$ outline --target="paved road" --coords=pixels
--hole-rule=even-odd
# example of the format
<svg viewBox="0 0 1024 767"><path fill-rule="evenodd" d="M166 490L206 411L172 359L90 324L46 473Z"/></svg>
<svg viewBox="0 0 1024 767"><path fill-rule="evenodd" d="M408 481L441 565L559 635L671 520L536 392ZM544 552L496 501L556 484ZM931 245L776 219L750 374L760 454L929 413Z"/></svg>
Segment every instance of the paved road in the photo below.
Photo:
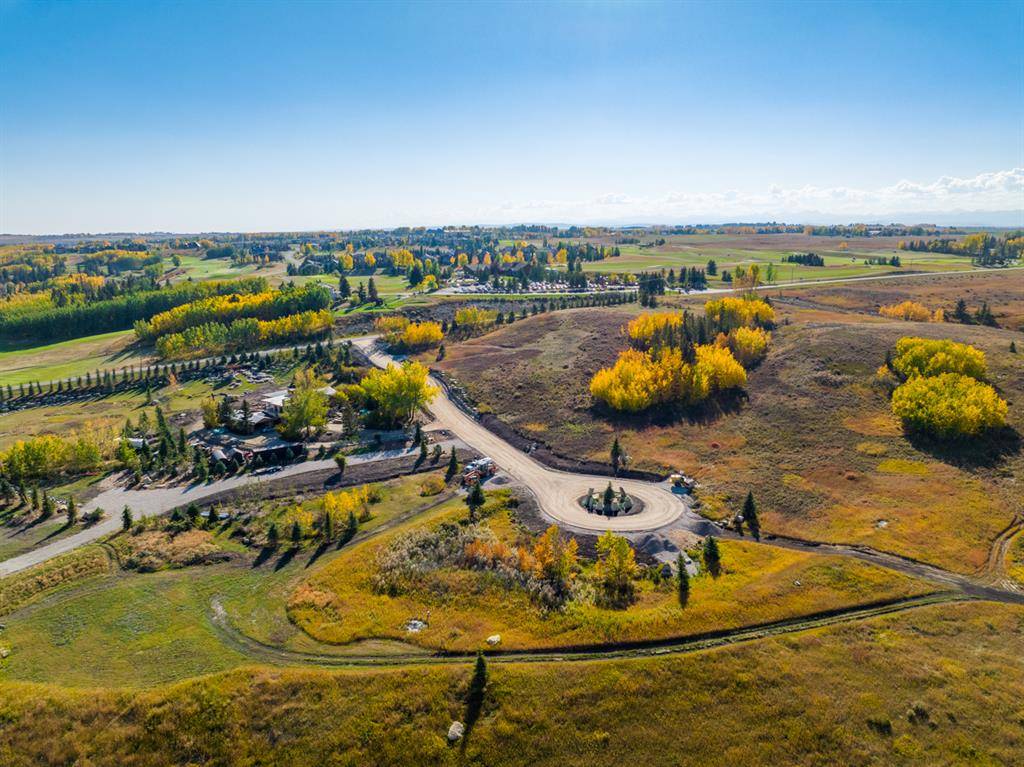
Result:
<svg viewBox="0 0 1024 767"><path fill-rule="evenodd" d="M337 468L333 459L307 461L286 466L277 471L239 475L208 483L136 490L121 488L114 488L103 492L82 507L83 512L98 508L104 510L106 514L103 520L78 532L26 553L0 562L0 577L14 573L43 562L118 531L122 527L121 511L127 504L136 519L160 515L180 506L229 490L256 483L270 482L307 473ZM418 453L418 448L376 451L347 457L349 466L400 457ZM442 449L449 450L454 441L440 441Z"/></svg>
<svg viewBox="0 0 1024 767"><path fill-rule="evenodd" d="M600 490L607 486L609 477L565 473L548 468L488 430L452 402L439 382L433 381L441 390L429 407L438 426L448 429L477 451L495 460L499 467L532 491L544 513L561 524L571 528L590 531L612 530L619 532L655 530L672 524L688 512L703 523L707 523L691 512L683 496L673 494L668 483L656 483L624 479L612 479L613 488L623 487L629 495L642 501L643 507L638 514L610 517L588 513L577 502L590 490ZM355 339L354 344L364 351L374 364L383 367L395 361L393 357L376 347L376 338Z"/></svg>

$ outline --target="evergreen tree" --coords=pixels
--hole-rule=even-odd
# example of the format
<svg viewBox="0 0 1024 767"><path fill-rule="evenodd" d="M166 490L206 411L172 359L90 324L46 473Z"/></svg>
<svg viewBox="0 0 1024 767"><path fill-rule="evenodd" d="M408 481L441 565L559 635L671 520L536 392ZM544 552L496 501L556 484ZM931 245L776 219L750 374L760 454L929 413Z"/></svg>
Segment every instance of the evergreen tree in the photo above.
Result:
<svg viewBox="0 0 1024 767"><path fill-rule="evenodd" d="M73 497L69 497L68 500L66 510L68 526L72 526L77 522L78 516L77 506Z"/></svg>
<svg viewBox="0 0 1024 767"><path fill-rule="evenodd" d="M40 511L40 499L38 487L34 485L31 495L31 499L32 507L34 511Z"/></svg>
<svg viewBox="0 0 1024 767"><path fill-rule="evenodd" d="M428 457L427 444L425 439L421 439L419 443L420 447L420 451L419 455L418 462L422 463L426 461Z"/></svg>
<svg viewBox="0 0 1024 767"><path fill-rule="evenodd" d="M623 454L617 435L613 442L610 453L611 461L613 472L617 475Z"/></svg>
<svg viewBox="0 0 1024 767"><path fill-rule="evenodd" d="M343 453L339 451L334 456L334 460L338 468L340 474L344 474L346 466L346 457Z"/></svg>
<svg viewBox="0 0 1024 767"><path fill-rule="evenodd" d="M198 507L195 503L190 503L186 510L186 516L190 527L195 527L200 517L200 511Z"/></svg>
<svg viewBox="0 0 1024 767"><path fill-rule="evenodd" d="M378 295L377 289L373 276L369 277L367 292L369 301L378 304L382 303Z"/></svg>
<svg viewBox="0 0 1024 767"><path fill-rule="evenodd" d="M54 502L48 493L49 492L43 491L42 510L42 514L43 518L48 518L53 515L55 508Z"/></svg>
<svg viewBox="0 0 1024 767"><path fill-rule="evenodd" d="M1011 340L1009 349L1010 353L1012 353L1016 354L1017 352L1017 348L1015 342Z"/></svg>
<svg viewBox="0 0 1024 767"><path fill-rule="evenodd" d="M342 275L339 280L339 291L341 298L346 299L350 297L352 291L346 276Z"/></svg>
<svg viewBox="0 0 1024 767"><path fill-rule="evenodd" d="M354 513L350 511L347 519L346 526L343 536L342 541L347 542L351 540L356 535L358 528L358 521Z"/></svg>
<svg viewBox="0 0 1024 767"><path fill-rule="evenodd" d="M479 510L485 503L485 496L481 482L474 483L467 496L466 503L469 509L469 521L474 523L477 519L477 514Z"/></svg>
<svg viewBox="0 0 1024 767"><path fill-rule="evenodd" d="M760 529L756 506L752 493L748 491L748 495L745 500L742 511L742 519L747 525L755 539L760 541Z"/></svg>
<svg viewBox="0 0 1024 767"><path fill-rule="evenodd" d="M472 727L479 717L482 711L488 679L488 673L486 661L482 652L478 651L467 695L467 702L466 723L468 729Z"/></svg>
<svg viewBox="0 0 1024 767"><path fill-rule="evenodd" d="M447 468L445 477L446 481L451 481L459 471L459 467L457 459L455 446L454 445L451 449L450 459Z"/></svg>
<svg viewBox="0 0 1024 767"><path fill-rule="evenodd" d="M690 584L688 571L687 571L683 555L680 553L677 558L677 567L678 573L677 578L677 582L678 599L680 607L687 607L690 591Z"/></svg>
<svg viewBox="0 0 1024 767"><path fill-rule="evenodd" d="M122 511L122 529L127 532L131 527L133 522L133 518L132 513L130 508L126 504Z"/></svg>
<svg viewBox="0 0 1024 767"><path fill-rule="evenodd" d="M703 557L705 566L710 574L714 577L718 577L721 571L721 561L719 548L716 540L712 535L705 538L703 545Z"/></svg>
<svg viewBox="0 0 1024 767"><path fill-rule="evenodd" d="M330 513L325 513L322 526L322 531L324 539L327 543L334 539L333 518Z"/></svg>

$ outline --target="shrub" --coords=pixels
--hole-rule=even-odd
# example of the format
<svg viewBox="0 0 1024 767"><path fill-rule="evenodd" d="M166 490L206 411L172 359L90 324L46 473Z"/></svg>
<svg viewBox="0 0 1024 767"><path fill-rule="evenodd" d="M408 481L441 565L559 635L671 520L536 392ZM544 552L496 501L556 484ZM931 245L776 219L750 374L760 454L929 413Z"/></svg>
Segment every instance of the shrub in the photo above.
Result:
<svg viewBox="0 0 1024 767"><path fill-rule="evenodd" d="M1001 427L1006 423L1007 403L999 397L991 386L959 373L943 373L936 376L915 376L895 390L892 399L892 411L909 427L943 437L975 436L986 429Z"/></svg>
<svg viewBox="0 0 1024 767"><path fill-rule="evenodd" d="M473 330L478 330L492 325L496 322L497 312L492 310L487 310L476 307L469 307L457 310L454 318L457 325L466 329Z"/></svg>
<svg viewBox="0 0 1024 767"><path fill-rule="evenodd" d="M774 323L775 315L773 308L761 299L749 298L725 297L720 299L712 300L705 303L705 314L712 319L724 330L742 326L755 326L768 327Z"/></svg>
<svg viewBox="0 0 1024 767"><path fill-rule="evenodd" d="M770 335L767 331L759 327L736 327L729 333L726 339L726 344L738 362L745 367L749 367L763 359L767 351Z"/></svg>
<svg viewBox="0 0 1024 767"><path fill-rule="evenodd" d="M658 404L677 402L692 404L699 403L718 391L745 385L746 373L727 348L708 345L694 347L695 360L692 365L685 362L679 349L666 349L656 352L644 352L629 350L622 352L613 367L599 370L592 379L590 389L592 396L615 410L630 412L639 412Z"/></svg>
<svg viewBox="0 0 1024 767"><path fill-rule="evenodd" d="M915 375L932 376L948 373L956 373L980 380L985 379L987 371L985 353L971 346L946 339L934 340L916 337L905 337L897 341L895 354L892 361L892 368L903 377L908 378Z"/></svg>
<svg viewBox="0 0 1024 767"><path fill-rule="evenodd" d="M908 300L897 304L881 306L879 310L879 314L888 318L919 322L944 322L944 313L942 309L938 309L933 312L922 304Z"/></svg>
<svg viewBox="0 0 1024 767"><path fill-rule="evenodd" d="M408 325L404 330L401 336L401 345L410 350L420 350L438 346L443 338L441 324L434 322L422 322Z"/></svg>
<svg viewBox="0 0 1024 767"><path fill-rule="evenodd" d="M433 496L441 493L446 488L446 483L443 477L435 475L427 478L420 486L420 496Z"/></svg>

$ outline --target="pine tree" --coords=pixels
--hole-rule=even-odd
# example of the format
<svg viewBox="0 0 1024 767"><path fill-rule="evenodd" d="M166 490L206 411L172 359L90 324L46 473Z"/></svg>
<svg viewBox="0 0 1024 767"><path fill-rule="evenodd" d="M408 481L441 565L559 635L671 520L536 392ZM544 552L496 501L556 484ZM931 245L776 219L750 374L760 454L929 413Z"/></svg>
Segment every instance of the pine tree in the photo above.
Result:
<svg viewBox="0 0 1024 767"><path fill-rule="evenodd" d="M380 301L376 285L373 277L370 277L368 283L367 292L369 301L379 305Z"/></svg>
<svg viewBox="0 0 1024 767"><path fill-rule="evenodd" d="M456 474L458 473L459 467L457 459L455 446L454 445L451 449L450 459L447 468L445 477L446 481L451 481Z"/></svg>
<svg viewBox="0 0 1024 767"><path fill-rule="evenodd" d="M346 466L346 457L343 453L339 451L334 456L334 460L338 468L340 474L344 474Z"/></svg>
<svg viewBox="0 0 1024 767"><path fill-rule="evenodd" d="M43 518L48 518L53 515L55 508L54 502L48 493L44 490L42 504L42 514Z"/></svg>
<svg viewBox="0 0 1024 767"><path fill-rule="evenodd" d="M689 574L686 568L683 555L679 554L677 558L677 567L678 573L677 578L678 582L677 586L679 606L685 608L687 605L690 593L690 587Z"/></svg>
<svg viewBox="0 0 1024 767"><path fill-rule="evenodd" d="M742 511L742 517L756 540L760 541L760 529L756 506L752 492L748 492Z"/></svg>
<svg viewBox="0 0 1024 767"><path fill-rule="evenodd" d="M470 522L475 522L477 518L477 512L485 503L485 495L482 486L480 482L474 483L467 496L466 503L469 509L469 518Z"/></svg>
<svg viewBox="0 0 1024 767"><path fill-rule="evenodd" d="M325 512L322 527L322 531L324 539L327 543L334 539L333 518L330 513Z"/></svg>
<svg viewBox="0 0 1024 767"><path fill-rule="evenodd" d="M127 532L131 527L133 522L133 518L132 513L130 508L126 504L122 511L122 529Z"/></svg>
<svg viewBox="0 0 1024 767"><path fill-rule="evenodd" d="M610 453L611 461L613 472L617 475L622 457L623 453L617 435L613 442Z"/></svg>
<svg viewBox="0 0 1024 767"><path fill-rule="evenodd" d="M187 508L186 515L190 527L195 527L200 517L200 511L195 503L190 503Z"/></svg>
<svg viewBox="0 0 1024 767"><path fill-rule="evenodd" d="M1017 352L1017 348L1015 342L1011 340L1009 349L1010 353L1012 353L1016 354Z"/></svg>
<svg viewBox="0 0 1024 767"><path fill-rule="evenodd" d="M427 444L425 439L421 439L419 443L420 447L420 451L418 461L421 463L426 461L428 457Z"/></svg>
<svg viewBox="0 0 1024 767"><path fill-rule="evenodd" d="M276 549L279 543L279 535L276 523L271 523L267 533L267 548Z"/></svg>
<svg viewBox="0 0 1024 767"><path fill-rule="evenodd" d="M69 496L66 509L68 527L74 525L77 521L78 516L77 509L74 498Z"/></svg>
<svg viewBox="0 0 1024 767"><path fill-rule="evenodd" d="M713 536L709 536L704 540L703 549L703 557L705 566L710 574L714 577L718 577L721 571L721 561L719 548L716 540Z"/></svg>

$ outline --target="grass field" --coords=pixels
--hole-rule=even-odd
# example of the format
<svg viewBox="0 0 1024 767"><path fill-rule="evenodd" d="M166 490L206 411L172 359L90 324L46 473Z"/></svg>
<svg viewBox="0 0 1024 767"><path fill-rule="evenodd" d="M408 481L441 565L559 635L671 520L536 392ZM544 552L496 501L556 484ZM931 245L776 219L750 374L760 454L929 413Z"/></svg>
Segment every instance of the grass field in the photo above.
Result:
<svg viewBox="0 0 1024 767"><path fill-rule="evenodd" d="M637 244L619 244L621 256L584 264L584 271L600 273L674 269L678 272L681 267L704 267L709 260L715 260L720 275L708 278L712 287L721 287L720 272L724 269L733 270L738 265L760 264L762 269L769 263L774 263L777 270L776 282L846 278L912 271L946 271L972 268L970 259L946 254L903 251L897 249L899 238L847 238L821 237L798 234L758 235L670 235L664 245L644 246ZM813 252L824 257L825 267L810 267L782 262L783 257L796 252ZM902 268L864 264L866 257L890 257L897 254L903 263ZM613 246L614 238L591 238L592 242Z"/></svg>
<svg viewBox="0 0 1024 767"><path fill-rule="evenodd" d="M877 316L795 308L779 303L782 321L766 361L751 373L746 390L749 398L723 410L673 420L605 415L592 407L587 385L595 370L611 363L624 344L618 330L635 307L562 312L535 317L462 344L449 345L446 359L438 365L463 383L481 405L531 439L546 443L563 455L605 461L616 434L636 468L665 472L680 469L699 478L704 512L714 517L737 511L749 489L761 504L763 525L776 532L825 540L864 544L932 562L961 572L976 572L986 564L989 543L1024 507L1012 477L1024 474L1024 455L1011 444L962 456L908 438L890 413L886 394L873 385L875 371L900 335L919 334L971 342L987 352L992 380L1012 404L1024 401L1024 355L1007 352L1014 333L999 329L886 321ZM915 473L894 473L881 464L888 457L921 464ZM1024 431L1024 413L1011 404L1010 423Z"/></svg>
<svg viewBox="0 0 1024 767"><path fill-rule="evenodd" d="M314 557L312 549L286 556L286 549L255 567L255 553L240 554L241 546L224 529L214 540L234 554L230 562L145 573L87 569L88 578L76 586L79 576L58 579L46 574L60 568L44 566L0 580L0 614L5 613L2 597L8 585L42 575L45 586L32 592L33 603L3 618L0 645L11 649L11 656L0 664L0 676L7 679L54 681L73 686L123 686L142 687L236 667L249 659L223 642L210 620L214 599L239 631L265 644L296 650L309 649L316 644L288 620L284 605L298 583L346 552L332 548ZM360 535L370 534L399 515L437 501L418 495L424 474L379 483L381 500L371 507L371 518L360 523ZM302 496L268 503L273 508L315 502ZM129 549L114 538L122 558Z"/></svg>
<svg viewBox="0 0 1024 767"><path fill-rule="evenodd" d="M686 609L680 609L673 581L638 581L638 600L626 609L608 609L585 603L570 603L564 612L544 612L520 589L503 587L485 572L452 568L441 571L416 591L393 596L374 592L371 584L378 552L399 535L425 524L432 526L465 518L465 505L455 499L375 540L348 549L330 564L312 575L291 597L288 613L294 622L318 640L341 644L368 639L398 639L426 647L450 650L472 650L482 646L488 635L499 634L504 649L548 648L674 637L771 621L834 608L924 593L933 590L930 585L855 561L811 555L740 542L723 542L723 572L719 578L704 574L693 580L691 599ZM522 541L523 532L516 527L512 511L498 497L489 502L494 507L485 524L510 546ZM414 618L427 621L428 627L413 635L404 629L406 622Z"/></svg>
<svg viewBox="0 0 1024 767"><path fill-rule="evenodd" d="M153 355L130 348L135 339L133 331L114 331L114 332L80 338L48 345L27 347L10 344L6 346L0 345L0 380L5 387L8 383L14 386L31 381L47 382L77 376L100 369L117 368L133 365L146 365L153 361Z"/></svg>
<svg viewBox="0 0 1024 767"><path fill-rule="evenodd" d="M631 764L713 767L717 765L1001 765L1019 763L1024 752L1024 678L1018 659L1024 651L1024 614L1019 607L968 603L934 607L688 655L605 662L492 664L480 713L463 744L447 746L444 737L451 720L467 720L468 665L337 671L249 667L143 691L60 687L2 679L0 694L0 761L13 767L83 763L97 765L242 764L309 765L334 764L425 765L557 765L566 767Z"/></svg>

